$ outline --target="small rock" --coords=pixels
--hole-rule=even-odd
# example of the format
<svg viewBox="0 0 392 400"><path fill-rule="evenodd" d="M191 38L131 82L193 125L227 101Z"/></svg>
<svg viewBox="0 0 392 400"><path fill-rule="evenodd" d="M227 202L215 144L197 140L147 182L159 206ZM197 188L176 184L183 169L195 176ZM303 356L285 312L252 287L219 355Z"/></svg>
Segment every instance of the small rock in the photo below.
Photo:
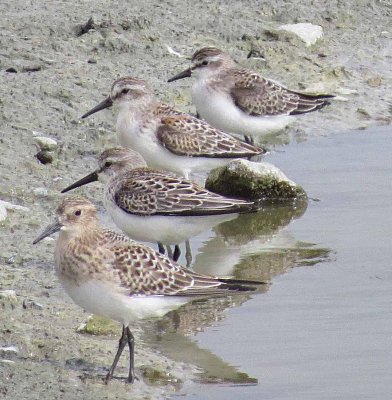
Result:
<svg viewBox="0 0 392 400"><path fill-rule="evenodd" d="M97 64L97 60L95 59L89 59L87 62L90 64Z"/></svg>
<svg viewBox="0 0 392 400"><path fill-rule="evenodd" d="M323 39L323 31L322 27L318 25L314 25L310 23L299 23L297 24L289 24L280 26L278 29L296 34L299 38L305 42L308 47L314 44L319 40Z"/></svg>
<svg viewBox="0 0 392 400"><path fill-rule="evenodd" d="M22 305L23 309L33 309L42 310L43 308L43 307L40 303L36 302L33 300L28 300L24 299Z"/></svg>
<svg viewBox="0 0 392 400"><path fill-rule="evenodd" d="M17 73L17 70L13 67L9 67L11 68L7 68L5 71L5 72L12 73Z"/></svg>
<svg viewBox="0 0 392 400"><path fill-rule="evenodd" d="M102 317L95 315L91 315L88 319L86 323L82 323L77 329L77 332L82 333L93 335L101 335L118 334L119 330L118 324L108 318Z"/></svg>
<svg viewBox="0 0 392 400"><path fill-rule="evenodd" d="M47 197L48 195L48 190L44 187L40 187L33 189L33 194L38 197Z"/></svg>
<svg viewBox="0 0 392 400"><path fill-rule="evenodd" d="M76 26L75 31L76 36L81 36L84 34L88 33L90 30L95 29L95 23L93 17L90 17L88 21L84 24L83 24Z"/></svg>
<svg viewBox="0 0 392 400"><path fill-rule="evenodd" d="M43 165L52 163L54 158L52 153L46 150L40 150L35 156Z"/></svg>
<svg viewBox="0 0 392 400"><path fill-rule="evenodd" d="M169 54L174 55L180 58L182 58L185 56L180 53L176 51L171 47L169 45L165 44L166 47L169 53Z"/></svg>
<svg viewBox="0 0 392 400"><path fill-rule="evenodd" d="M0 357L7 357L18 354L19 351L17 347L15 346L4 346L0 347Z"/></svg>
<svg viewBox="0 0 392 400"><path fill-rule="evenodd" d="M29 65L31 66L27 66L23 67L22 72L37 72L41 70L42 69L42 65Z"/></svg>
<svg viewBox="0 0 392 400"><path fill-rule="evenodd" d="M26 212L31 210L28 208L23 206L15 205L11 203L4 201L0 200L0 222L5 220L7 217L7 210L18 210Z"/></svg>
<svg viewBox="0 0 392 400"><path fill-rule="evenodd" d="M37 144L41 150L46 150L51 151L49 150L54 150L57 146L58 145L56 140L47 137L39 136L35 136L34 139Z"/></svg>
<svg viewBox="0 0 392 400"><path fill-rule="evenodd" d="M283 200L301 198L307 198L306 194L303 188L287 178L284 173L272 164L264 162L253 162L240 159L231 161L226 166L217 168L211 171L207 178L205 185L207 189L225 196L231 196L251 200L263 199L264 200Z"/></svg>

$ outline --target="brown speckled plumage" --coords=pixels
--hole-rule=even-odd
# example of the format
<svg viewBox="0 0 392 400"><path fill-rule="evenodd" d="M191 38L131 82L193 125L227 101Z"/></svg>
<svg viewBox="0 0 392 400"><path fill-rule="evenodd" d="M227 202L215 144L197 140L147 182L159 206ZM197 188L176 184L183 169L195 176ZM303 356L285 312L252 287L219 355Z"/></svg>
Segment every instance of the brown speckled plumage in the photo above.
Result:
<svg viewBox="0 0 392 400"><path fill-rule="evenodd" d="M263 149L246 143L235 138L213 127L204 121L188 115L168 116L165 115L161 117L161 123L157 131L157 138L163 146L172 152L177 155L197 157L217 157L224 158L249 157L264 153Z"/></svg>
<svg viewBox="0 0 392 400"><path fill-rule="evenodd" d="M333 95L315 94L307 94L287 89L282 85L266 78L255 72L244 69L238 68L235 63L228 54L216 48L210 47L206 47L195 52L192 58L192 65L191 70L199 68L206 68L216 72L210 83L216 90L220 88L229 94L237 107L250 116L264 116L293 115L305 113L317 110L329 104L328 99L333 98Z"/></svg>
<svg viewBox="0 0 392 400"><path fill-rule="evenodd" d="M81 197L65 198L57 209L57 218L66 233L60 234L56 246L56 269L61 279L69 282L74 285L80 285L90 280L101 281L115 286L120 293L125 293L130 296L150 295L185 296L202 296L216 295L232 290L253 290L247 286L241 286L241 281L227 280L196 273L179 265L165 256L158 253L149 247L131 240L125 236L100 227L97 219L95 205Z"/></svg>
<svg viewBox="0 0 392 400"><path fill-rule="evenodd" d="M246 212L254 211L258 208L254 203L225 197L206 190L193 182L177 176L147 168L138 168L129 171L125 171L112 180L108 190L118 207L127 212L138 215L165 215L169 216L182 215L212 215L229 213Z"/></svg>

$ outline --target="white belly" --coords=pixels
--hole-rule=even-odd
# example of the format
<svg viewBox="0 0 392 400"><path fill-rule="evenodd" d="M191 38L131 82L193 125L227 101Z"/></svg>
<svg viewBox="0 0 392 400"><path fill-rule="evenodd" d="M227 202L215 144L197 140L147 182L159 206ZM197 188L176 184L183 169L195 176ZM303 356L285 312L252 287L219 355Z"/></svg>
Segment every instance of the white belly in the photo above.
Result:
<svg viewBox="0 0 392 400"><path fill-rule="evenodd" d="M265 116L257 117L248 115L239 109L234 103L231 98L218 91L212 90L207 86L205 82L197 80L193 86L192 91L192 100L200 116L213 126L221 130L231 133L254 136L261 135L275 131L281 130L294 120L294 117L286 115L274 116Z"/></svg>
<svg viewBox="0 0 392 400"><path fill-rule="evenodd" d="M73 301L88 312L106 317L117 321L126 326L138 319L156 317L160 317L188 302L190 299L185 297L167 296L128 296L125 290L116 288L107 283L100 281L87 281L79 286L66 280L60 278L64 288ZM123 290L122 294L119 290Z"/></svg>
<svg viewBox="0 0 392 400"><path fill-rule="evenodd" d="M105 196L105 206L117 227L121 229L124 233L134 240L153 243L160 242L166 245L170 245L179 244L205 231L222 222L235 218L239 214L229 214L209 216L163 216L159 215L153 216L140 216L127 213L117 206Z"/></svg>

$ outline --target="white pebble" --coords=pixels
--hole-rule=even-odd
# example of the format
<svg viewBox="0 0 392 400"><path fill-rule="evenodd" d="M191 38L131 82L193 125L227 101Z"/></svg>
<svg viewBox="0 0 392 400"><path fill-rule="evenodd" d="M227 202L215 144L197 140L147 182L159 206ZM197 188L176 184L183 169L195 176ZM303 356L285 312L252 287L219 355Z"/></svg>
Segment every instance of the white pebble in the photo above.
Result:
<svg viewBox="0 0 392 400"><path fill-rule="evenodd" d="M46 137L42 136L36 136L34 139L37 144L40 148L42 150L53 150L58 146L57 141L51 138Z"/></svg>
<svg viewBox="0 0 392 400"><path fill-rule="evenodd" d="M294 33L295 34L309 46L315 44L318 40L323 38L323 31L322 27L318 25L314 25L310 23L300 23L296 24L289 24L280 26L277 30L281 30Z"/></svg>
<svg viewBox="0 0 392 400"><path fill-rule="evenodd" d="M29 211L29 208L22 206L17 205L4 201L0 200L0 221L4 221L7 217L7 210L16 210L25 211L25 212Z"/></svg>
<svg viewBox="0 0 392 400"><path fill-rule="evenodd" d="M48 190L44 187L41 187L33 189L33 194L38 197L44 197L48 196Z"/></svg>

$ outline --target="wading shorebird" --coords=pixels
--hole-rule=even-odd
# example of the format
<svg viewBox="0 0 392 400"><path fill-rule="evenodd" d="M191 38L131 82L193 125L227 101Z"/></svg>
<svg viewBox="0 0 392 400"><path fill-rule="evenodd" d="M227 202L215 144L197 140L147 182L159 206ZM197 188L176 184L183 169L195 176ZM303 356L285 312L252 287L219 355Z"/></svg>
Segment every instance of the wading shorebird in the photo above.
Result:
<svg viewBox="0 0 392 400"><path fill-rule="evenodd" d="M150 248L112 231L103 228L99 225L96 208L91 202L81 197L65 198L57 208L57 216L53 224L49 225L33 242L35 244L50 235L59 232L55 249L55 269L58 277L65 290L74 302L89 312L110 318L121 323L123 327L116 356L105 378L106 382L111 379L124 347L128 344L130 355L128 382L132 383L135 379L134 368L134 338L129 327L132 322L138 319L162 316L168 312L186 303L198 298L227 295L232 293L254 291L261 282L230 279L198 274L181 266Z"/></svg>
<svg viewBox="0 0 392 400"><path fill-rule="evenodd" d="M306 113L320 109L329 104L328 99L333 98L333 95L300 93L286 88L280 84L265 78L256 72L245 69L239 68L230 55L214 47L206 47L195 52L192 58L191 67L167 80L171 82L188 77L195 76L196 80L192 88L192 101L201 117L213 126L227 132L245 135L246 138L257 136L273 131L281 130L293 120L293 115Z"/></svg>
<svg viewBox="0 0 392 400"><path fill-rule="evenodd" d="M256 203L230 198L208 191L193 182L166 172L148 168L146 162L140 154L130 149L120 147L108 149L102 152L98 160L98 169L64 189L62 193L98 180L105 184L104 201L105 207L116 225L131 238L138 241L153 242L159 242L161 252L164 245L177 245L221 222L234 218L239 213L255 212L259 208ZM173 258L176 262L179 255L179 247L176 246ZM187 254L187 262L190 263L190 254Z"/></svg>
<svg viewBox="0 0 392 400"><path fill-rule="evenodd" d="M172 171L180 174L188 178L191 172L208 171L215 167L223 165L236 158L247 158L265 153L264 149L243 142L228 134L210 126L207 122L198 119L188 114L182 113L158 101L144 80L130 77L125 77L117 80L113 83L110 96L81 117L83 118L113 105L118 105L119 110L116 127L119 137L120 144L125 147L129 147L140 153L150 167Z"/></svg>

